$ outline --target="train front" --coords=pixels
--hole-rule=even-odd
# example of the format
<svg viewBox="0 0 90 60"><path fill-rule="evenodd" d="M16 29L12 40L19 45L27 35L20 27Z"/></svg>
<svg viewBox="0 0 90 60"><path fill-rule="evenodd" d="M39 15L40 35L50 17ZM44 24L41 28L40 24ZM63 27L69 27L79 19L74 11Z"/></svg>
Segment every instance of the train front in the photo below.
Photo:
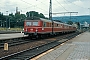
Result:
<svg viewBox="0 0 90 60"><path fill-rule="evenodd" d="M30 37L34 37L38 36L38 33L41 32L41 28L42 24L40 20L25 20L24 25L24 33L25 35L29 35Z"/></svg>

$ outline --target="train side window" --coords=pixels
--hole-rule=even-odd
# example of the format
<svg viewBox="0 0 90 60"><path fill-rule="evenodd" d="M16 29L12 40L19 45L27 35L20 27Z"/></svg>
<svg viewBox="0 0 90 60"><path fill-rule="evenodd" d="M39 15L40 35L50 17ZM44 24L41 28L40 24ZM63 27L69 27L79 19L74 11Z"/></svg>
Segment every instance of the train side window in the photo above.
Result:
<svg viewBox="0 0 90 60"><path fill-rule="evenodd" d="M60 28L62 28L62 25L60 25Z"/></svg>
<svg viewBox="0 0 90 60"><path fill-rule="evenodd" d="M31 22L26 22L26 26L31 26Z"/></svg>
<svg viewBox="0 0 90 60"><path fill-rule="evenodd" d="M54 26L55 28L55 24L54 22Z"/></svg>
<svg viewBox="0 0 90 60"><path fill-rule="evenodd" d="M57 28L59 26L57 23Z"/></svg>
<svg viewBox="0 0 90 60"><path fill-rule="evenodd" d="M51 27L51 23L49 23L49 27Z"/></svg>
<svg viewBox="0 0 90 60"><path fill-rule="evenodd" d="M59 24L60 29L61 27L61 25Z"/></svg>
<svg viewBox="0 0 90 60"><path fill-rule="evenodd" d="M50 22L50 26L51 28L51 24Z"/></svg>
<svg viewBox="0 0 90 60"><path fill-rule="evenodd" d="M50 25L51 28L51 23L49 23Z"/></svg>

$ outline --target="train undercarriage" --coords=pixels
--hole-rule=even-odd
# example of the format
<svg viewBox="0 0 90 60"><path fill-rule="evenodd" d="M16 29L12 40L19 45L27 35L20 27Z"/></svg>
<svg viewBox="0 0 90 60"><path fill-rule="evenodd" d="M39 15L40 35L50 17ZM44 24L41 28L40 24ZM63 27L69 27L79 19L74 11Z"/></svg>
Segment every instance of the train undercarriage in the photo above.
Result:
<svg viewBox="0 0 90 60"><path fill-rule="evenodd" d="M33 33L24 32L25 35L29 35L27 36L31 39L39 39L44 38L51 37L59 35L67 34L75 32L76 31L69 31L65 32L60 32L54 33L56 32L51 33L53 32L47 33L35 33L37 32Z"/></svg>

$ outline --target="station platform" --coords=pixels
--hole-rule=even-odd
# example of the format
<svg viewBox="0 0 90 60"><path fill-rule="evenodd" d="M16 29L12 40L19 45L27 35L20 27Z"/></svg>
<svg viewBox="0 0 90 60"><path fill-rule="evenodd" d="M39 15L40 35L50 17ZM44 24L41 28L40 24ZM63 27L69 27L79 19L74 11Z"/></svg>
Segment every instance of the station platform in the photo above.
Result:
<svg viewBox="0 0 90 60"><path fill-rule="evenodd" d="M20 33L21 31L0 31L0 34L7 34L16 33ZM24 31L22 31L22 32L23 32Z"/></svg>
<svg viewBox="0 0 90 60"><path fill-rule="evenodd" d="M24 37L25 37L29 35L24 35L24 33L14 33L10 34L0 34L0 40L5 39L15 38Z"/></svg>
<svg viewBox="0 0 90 60"><path fill-rule="evenodd" d="M68 41L50 50L30 60L90 60L90 32L85 32L83 33Z"/></svg>

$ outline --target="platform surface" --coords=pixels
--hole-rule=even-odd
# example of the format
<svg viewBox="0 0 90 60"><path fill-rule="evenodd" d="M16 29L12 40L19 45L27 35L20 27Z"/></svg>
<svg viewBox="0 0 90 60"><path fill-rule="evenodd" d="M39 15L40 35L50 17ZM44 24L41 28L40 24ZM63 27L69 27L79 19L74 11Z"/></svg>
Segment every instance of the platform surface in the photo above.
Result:
<svg viewBox="0 0 90 60"><path fill-rule="evenodd" d="M52 49L50 49L52 50L47 53L48 52L46 52L30 60L90 60L90 32L85 32L79 35L67 42L62 44L63 45L60 45Z"/></svg>
<svg viewBox="0 0 90 60"><path fill-rule="evenodd" d="M28 36L23 34L25 33L13 33L11 34L0 34L0 40L5 39L16 38Z"/></svg>

